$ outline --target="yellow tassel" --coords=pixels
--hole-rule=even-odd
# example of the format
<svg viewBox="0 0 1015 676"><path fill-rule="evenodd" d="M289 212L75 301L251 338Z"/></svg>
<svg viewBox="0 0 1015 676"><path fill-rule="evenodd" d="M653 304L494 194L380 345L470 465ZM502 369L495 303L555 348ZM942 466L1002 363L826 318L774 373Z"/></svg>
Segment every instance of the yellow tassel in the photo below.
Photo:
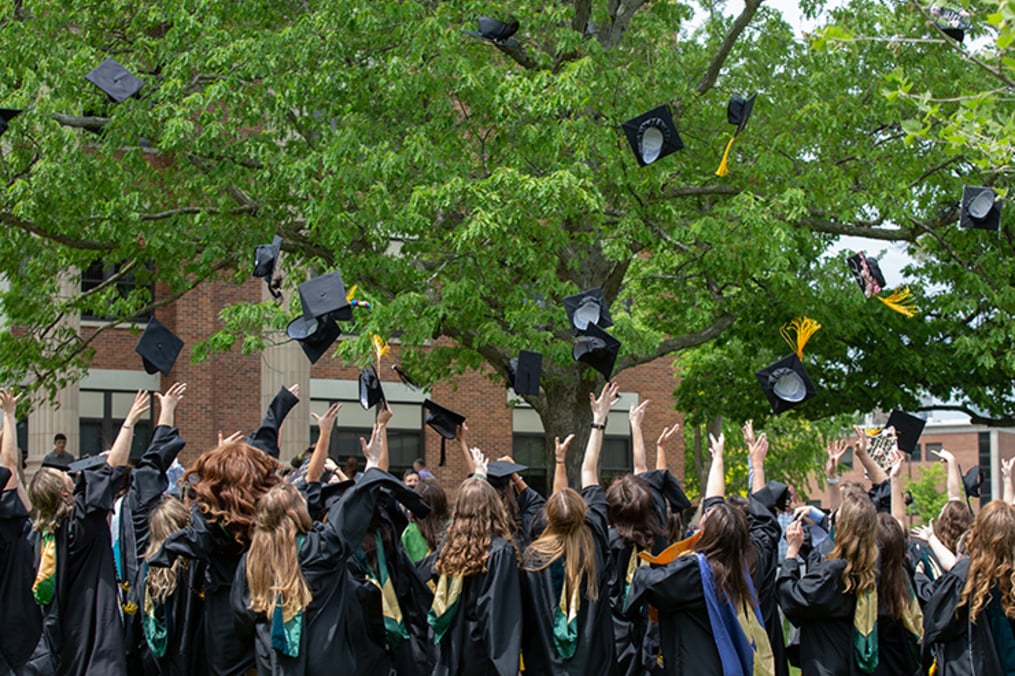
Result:
<svg viewBox="0 0 1015 676"><path fill-rule="evenodd" d="M896 290L887 297L876 296L880 301L893 310L911 319L918 312L913 298L908 286Z"/></svg>
<svg viewBox="0 0 1015 676"><path fill-rule="evenodd" d="M802 359L804 347L812 335L821 328L820 323L813 319L805 317L801 317L792 320L781 328L780 333L801 360ZM792 337L795 330L795 339Z"/></svg>
<svg viewBox="0 0 1015 676"><path fill-rule="evenodd" d="M346 298L348 303L350 303L354 300L356 291L357 291L358 285L354 285L348 290Z"/></svg>
<svg viewBox="0 0 1015 676"><path fill-rule="evenodd" d="M728 158L733 144L736 139L736 136L732 136L726 147L719 167L714 174L721 177L728 175Z"/></svg>
<svg viewBox="0 0 1015 676"><path fill-rule="evenodd" d="M377 334L371 334L371 340L375 354L378 371L380 367L381 358L390 352L390 345Z"/></svg>

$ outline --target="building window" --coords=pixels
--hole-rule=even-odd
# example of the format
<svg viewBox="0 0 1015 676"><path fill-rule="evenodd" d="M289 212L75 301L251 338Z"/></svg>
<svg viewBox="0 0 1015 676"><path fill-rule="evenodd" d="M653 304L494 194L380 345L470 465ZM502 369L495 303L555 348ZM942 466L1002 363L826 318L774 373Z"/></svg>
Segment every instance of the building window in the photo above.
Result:
<svg viewBox="0 0 1015 676"><path fill-rule="evenodd" d="M633 459L630 438L625 436L605 436L600 456L600 482L607 486L616 478L633 471Z"/></svg>
<svg viewBox="0 0 1015 676"><path fill-rule="evenodd" d="M405 472L411 468L414 460L422 456L422 435L420 431L394 428L389 428L387 432L389 459L389 472L400 479ZM330 441L329 456L345 472L346 462L351 463L350 457L357 461L357 471L363 471L365 465L360 444L360 438L369 440L372 432L371 428L340 427L333 432ZM311 446L315 445L320 433L317 425L312 425L310 432Z"/></svg>
<svg viewBox="0 0 1015 676"><path fill-rule="evenodd" d="M853 452L854 450L852 446L848 446L845 452L839 461L839 465L846 468L852 470L854 461L853 458Z"/></svg>
<svg viewBox="0 0 1015 676"><path fill-rule="evenodd" d="M922 460L921 444L917 443L914 447L913 451L910 456L910 461L915 462L923 461Z"/></svg>
<svg viewBox="0 0 1015 676"><path fill-rule="evenodd" d="M932 461L938 459L934 454L942 450L942 443L924 443L925 456L928 461Z"/></svg>
<svg viewBox="0 0 1015 676"><path fill-rule="evenodd" d="M82 389L80 394L79 449L67 449L79 458L97 454L110 449L135 398L136 391L94 390L86 390ZM134 429L134 435L129 460L133 463L140 459L148 445L153 428L153 421L149 412L149 417L138 421Z"/></svg>
<svg viewBox="0 0 1015 676"><path fill-rule="evenodd" d="M144 294L144 300L147 305L154 296L154 284L151 273L153 267L147 263L140 275L132 271L112 283L120 299L126 299L140 292ZM96 289L120 272L123 263L109 264L102 261L95 261L82 272L81 279L81 292L85 293ZM106 321L120 318L85 309L82 313L82 319ZM151 318L151 313L147 312L130 317L131 321L138 322L144 322ZM147 281L141 281L141 276Z"/></svg>
<svg viewBox="0 0 1015 676"><path fill-rule="evenodd" d="M982 482L980 486L980 505L983 506L992 500L991 481L990 470L991 472L991 447L990 432L978 432L978 463Z"/></svg>
<svg viewBox="0 0 1015 676"><path fill-rule="evenodd" d="M550 480L547 471L547 454L545 437L541 434L526 434L514 433L512 440L512 458L518 463L527 466L528 469L520 473L528 485L543 496L549 496Z"/></svg>

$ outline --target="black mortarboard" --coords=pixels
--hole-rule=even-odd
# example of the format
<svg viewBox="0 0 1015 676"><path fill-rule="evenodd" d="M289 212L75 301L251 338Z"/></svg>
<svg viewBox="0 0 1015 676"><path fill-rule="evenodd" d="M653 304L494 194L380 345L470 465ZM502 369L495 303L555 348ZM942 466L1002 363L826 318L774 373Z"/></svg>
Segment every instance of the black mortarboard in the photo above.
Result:
<svg viewBox="0 0 1015 676"><path fill-rule="evenodd" d="M267 278L270 280L274 272L277 259L280 252L282 240L281 236L275 235L271 244L262 244L255 247L254 267L253 276L260 278Z"/></svg>
<svg viewBox="0 0 1015 676"><path fill-rule="evenodd" d="M673 120L669 106L665 104L621 124L640 167L644 166L683 148L683 144Z"/></svg>
<svg viewBox="0 0 1015 676"><path fill-rule="evenodd" d="M745 127L751 115L756 97L756 94L746 98L735 94L731 96L727 106L727 117L728 123L737 126L737 136L741 133Z"/></svg>
<svg viewBox="0 0 1015 676"><path fill-rule="evenodd" d="M352 311L340 271L336 270L309 280L299 285L298 290L305 318L319 318L330 314L335 321L345 321L352 318Z"/></svg>
<svg viewBox="0 0 1015 676"><path fill-rule="evenodd" d="M965 228L970 228L992 230L999 230L1001 206L994 191L988 187L982 187L964 186L960 216L960 227Z"/></svg>
<svg viewBox="0 0 1015 676"><path fill-rule="evenodd" d="M135 350L142 358L145 370L149 374L160 372L164 375L168 375L185 343L167 327L152 316L140 337Z"/></svg>
<svg viewBox="0 0 1015 676"><path fill-rule="evenodd" d="M471 36L497 43L503 42L513 36L519 28L519 22L513 19L509 22L504 22L488 17L480 16L477 22L477 31L471 31L463 30L462 32Z"/></svg>
<svg viewBox="0 0 1015 676"><path fill-rule="evenodd" d="M971 29L972 25L968 18L968 14L956 9L950 8L932 7L929 12L937 18L936 24L945 34L959 42L963 42L965 31Z"/></svg>
<svg viewBox="0 0 1015 676"><path fill-rule="evenodd" d="M422 389L420 385L403 369L399 365L395 364L391 368L396 372L403 384L415 391Z"/></svg>
<svg viewBox="0 0 1015 676"><path fill-rule="evenodd" d="M778 361L756 372L757 378L776 415L794 407L816 394L815 388L807 373L801 360L794 352Z"/></svg>
<svg viewBox="0 0 1015 676"><path fill-rule="evenodd" d="M462 415L444 407L427 398L423 403L423 407L426 412L424 422L442 436L440 467L445 465L445 441L457 437L457 427L465 422L466 418Z"/></svg>
<svg viewBox="0 0 1015 676"><path fill-rule="evenodd" d="M97 86L116 102L121 103L132 96L136 95L144 85L142 81L124 67L113 58L108 58L97 67L86 75L86 78Z"/></svg>
<svg viewBox="0 0 1015 676"><path fill-rule="evenodd" d="M573 347L573 359L588 364L601 373L606 380L610 379L619 351L621 344L618 340L601 329L598 325L589 323L586 334L579 337Z"/></svg>
<svg viewBox="0 0 1015 676"><path fill-rule="evenodd" d="M66 470L69 472L78 472L86 470L93 469L103 466L107 463L107 456L99 454L84 457L67 465Z"/></svg>
<svg viewBox="0 0 1015 676"><path fill-rule="evenodd" d="M542 365L542 353L520 350L518 356L510 360L511 386L518 395L538 396Z"/></svg>
<svg viewBox="0 0 1015 676"><path fill-rule="evenodd" d="M492 461L488 463L487 472L487 479L490 484L498 487L506 484L510 479L511 475L528 469L528 466L506 461Z"/></svg>
<svg viewBox="0 0 1015 676"><path fill-rule="evenodd" d="M779 511L784 512L788 509L791 497L788 485L778 481L773 480L768 482L758 491L753 493L754 497L757 499L771 511Z"/></svg>
<svg viewBox="0 0 1015 676"><path fill-rule="evenodd" d="M329 315L318 319L310 319L300 316L288 323L286 330L288 337L298 341L302 349L312 364L319 360L341 334L341 330L336 322Z"/></svg>
<svg viewBox="0 0 1015 676"><path fill-rule="evenodd" d="M612 319L609 312L609 307L602 289L597 287L585 290L579 293L566 297L562 301L573 330L576 335L585 332L588 324L592 323L597 325L601 328L606 328L613 325Z"/></svg>
<svg viewBox="0 0 1015 676"><path fill-rule="evenodd" d="M866 256L864 252L858 252L847 259L849 267L865 297L870 298L881 292L887 285L876 259Z"/></svg>
<svg viewBox="0 0 1015 676"><path fill-rule="evenodd" d="M0 135L6 132L10 124L8 124L11 120L22 112L20 109L0 109Z"/></svg>
<svg viewBox="0 0 1015 676"><path fill-rule="evenodd" d="M925 420L899 410L891 410L886 426L894 427L896 435L898 448L908 454L912 454L926 424Z"/></svg>
<svg viewBox="0 0 1015 676"><path fill-rule="evenodd" d="M383 403L385 399L381 383L374 367L371 365L361 371L359 378L359 399L362 407L366 410L368 410L379 403Z"/></svg>
<svg viewBox="0 0 1015 676"><path fill-rule="evenodd" d="M980 497L980 486L983 480L983 477L978 466L972 468L963 476L962 481L965 491L967 497Z"/></svg>

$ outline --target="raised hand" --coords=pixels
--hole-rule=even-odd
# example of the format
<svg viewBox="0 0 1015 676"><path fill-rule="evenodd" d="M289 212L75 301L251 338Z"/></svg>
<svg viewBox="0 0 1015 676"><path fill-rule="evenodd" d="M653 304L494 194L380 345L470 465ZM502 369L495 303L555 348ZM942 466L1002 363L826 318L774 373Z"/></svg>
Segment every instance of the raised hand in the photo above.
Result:
<svg viewBox="0 0 1015 676"><path fill-rule="evenodd" d="M723 459L725 439L724 435L721 431L717 437L709 432L709 451L713 458Z"/></svg>
<svg viewBox="0 0 1015 676"><path fill-rule="evenodd" d="M378 407L376 418L376 422L381 425L387 425L393 416L393 413L387 401L383 401L381 406Z"/></svg>
<svg viewBox="0 0 1015 676"><path fill-rule="evenodd" d="M748 444L748 453L752 466L756 468L763 467L769 447L766 433L763 433Z"/></svg>
<svg viewBox="0 0 1015 676"><path fill-rule="evenodd" d="M565 463L567 452L570 444L573 440L575 436L574 434L569 434L562 443L558 437L554 437L555 447L555 461L558 463Z"/></svg>
<svg viewBox="0 0 1015 676"><path fill-rule="evenodd" d="M589 394L590 403L593 415L594 423L601 424L605 424L607 416L611 408L620 400L619 391L619 385L613 382L607 382L604 386L598 398L592 393Z"/></svg>
<svg viewBox="0 0 1015 676"><path fill-rule="evenodd" d="M470 453L472 461L474 475L481 476L482 478L486 478L488 474L488 461L484 453L477 447L470 448Z"/></svg>
<svg viewBox="0 0 1015 676"><path fill-rule="evenodd" d="M633 402L630 406L629 411L629 420L632 427L639 426L642 424L647 407L651 401L647 399L636 406Z"/></svg>
<svg viewBox="0 0 1015 676"><path fill-rule="evenodd" d="M869 437L863 427L859 426L853 426L856 437L854 442L855 446L855 452L859 454L866 454L869 447Z"/></svg>
<svg viewBox="0 0 1015 676"><path fill-rule="evenodd" d="M902 465L905 459L905 454L897 448L890 452L887 458L888 470L889 478L894 479L899 478Z"/></svg>
<svg viewBox="0 0 1015 676"><path fill-rule="evenodd" d="M154 395L159 401L160 411L158 425L173 426L175 421L175 410L180 401L183 397L186 390L186 384L177 382L172 385L165 393L155 392Z"/></svg>
<svg viewBox="0 0 1015 676"><path fill-rule="evenodd" d="M220 429L218 432L218 445L222 446L221 445L235 442L243 440L245 437L243 431L237 431L231 434L224 438Z"/></svg>
<svg viewBox="0 0 1015 676"><path fill-rule="evenodd" d="M330 433L333 429L337 420L339 412L342 407L342 403L333 403L323 415L319 416L311 411L311 417L317 422L319 430L323 433L326 431Z"/></svg>
<svg viewBox="0 0 1015 676"><path fill-rule="evenodd" d="M148 392L144 390L139 390L136 394L135 399L128 412L124 425L133 426L150 408L150 397Z"/></svg>
<svg viewBox="0 0 1015 676"><path fill-rule="evenodd" d="M753 425L753 420L748 420L742 428L742 432L745 440L746 445L750 448L750 447L755 441L755 435Z"/></svg>
<svg viewBox="0 0 1015 676"><path fill-rule="evenodd" d="M955 459L954 454L949 451L945 449L939 450L931 450L930 453L932 453L945 462L950 463L954 463Z"/></svg>
<svg viewBox="0 0 1015 676"><path fill-rule="evenodd" d="M925 541L929 542L934 535L933 526L933 520L930 520L927 525L914 527L911 532L913 537Z"/></svg>
<svg viewBox="0 0 1015 676"><path fill-rule="evenodd" d="M360 437L360 442L363 454L366 461L366 470L379 466L379 462L382 451L382 442L383 426L375 424L372 429L372 433L369 442Z"/></svg>
<svg viewBox="0 0 1015 676"><path fill-rule="evenodd" d="M0 406L5 414L14 415L18 401L22 398L22 394L14 395L13 392L5 389L0 389Z"/></svg>
<svg viewBox="0 0 1015 676"><path fill-rule="evenodd" d="M300 388L299 383L294 384L288 388L287 387L288 391L296 397L299 398Z"/></svg>

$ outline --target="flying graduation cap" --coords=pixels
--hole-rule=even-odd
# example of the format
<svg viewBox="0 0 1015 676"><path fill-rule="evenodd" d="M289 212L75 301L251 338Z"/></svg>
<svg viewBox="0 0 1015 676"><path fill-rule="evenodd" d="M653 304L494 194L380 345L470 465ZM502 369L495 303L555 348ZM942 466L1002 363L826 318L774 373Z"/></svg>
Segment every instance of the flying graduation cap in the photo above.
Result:
<svg viewBox="0 0 1015 676"><path fill-rule="evenodd" d="M802 363L803 348L809 339L822 326L816 321L805 316L793 320L782 327L781 334L794 350L791 354L756 372L757 379L772 407L773 413L777 415L794 407L816 394L816 390Z"/></svg>
<svg viewBox="0 0 1015 676"><path fill-rule="evenodd" d="M276 234L271 244L262 244L255 247L254 265L253 276L260 278L264 278L269 290L273 297L277 299L281 298L281 293L277 286L273 281L273 276L276 268L278 257L280 253L282 238Z"/></svg>
<svg viewBox="0 0 1015 676"><path fill-rule="evenodd" d="M512 388L520 396L538 396L542 365L542 354L525 350L520 350L518 356L510 360L509 367Z"/></svg>
<svg viewBox="0 0 1015 676"><path fill-rule="evenodd" d="M587 332L579 337L573 346L573 360L586 363L602 374L607 381L609 381L618 355L621 344L618 340L604 331L597 324L591 323L587 325Z"/></svg>
<svg viewBox="0 0 1015 676"><path fill-rule="evenodd" d="M966 228L981 229L997 231L1000 226L1000 220L1001 206L996 194L990 187L980 187L964 186L960 216L960 228Z"/></svg>
<svg viewBox="0 0 1015 676"><path fill-rule="evenodd" d="M142 81L113 58L108 58L97 67L84 76L104 92L117 103L121 103L127 99L138 94L144 85Z"/></svg>
<svg viewBox="0 0 1015 676"><path fill-rule="evenodd" d="M185 343L167 327L152 316L136 344L135 350L142 358L145 371L150 374L160 372L164 375L168 375Z"/></svg>
<svg viewBox="0 0 1015 676"><path fill-rule="evenodd" d="M579 335L586 331L589 324L594 324L602 328L607 328L613 325L612 319L609 312L609 307L602 289L597 287L564 298L562 302L575 334Z"/></svg>
<svg viewBox="0 0 1015 676"><path fill-rule="evenodd" d="M910 318L914 317L917 312L909 287L900 287L886 296L878 295L887 287L885 279L876 259L869 257L863 252L858 252L846 260L855 279L867 299L875 297L885 305L891 309Z"/></svg>
<svg viewBox="0 0 1015 676"><path fill-rule="evenodd" d="M504 22L488 17L480 16L477 21L477 31L462 30L461 32L471 36L497 44L504 43L518 31L520 25L518 21L512 18L509 22Z"/></svg>
<svg viewBox="0 0 1015 676"><path fill-rule="evenodd" d="M980 487L983 481L983 475L978 466L972 468L963 475L962 480L965 493L967 497L980 497Z"/></svg>
<svg viewBox="0 0 1015 676"><path fill-rule="evenodd" d="M465 422L466 417L436 403L429 399L424 399L423 408L425 412L424 423L439 433L442 438L441 445L441 453L439 466L444 466L446 461L446 441L456 438L458 426Z"/></svg>
<svg viewBox="0 0 1015 676"><path fill-rule="evenodd" d="M319 318L308 318L304 316L297 317L288 324L286 330L287 336L291 339L296 340L312 364L316 363L327 351L334 342L341 334L341 330L333 317L329 315L325 315Z"/></svg>
<svg viewBox="0 0 1015 676"><path fill-rule="evenodd" d="M727 122L738 127L727 144L720 165L715 174L720 177L728 175L728 159L733 143L746 126L752 112L755 100L757 95L751 95L748 99L734 93L727 104Z"/></svg>
<svg viewBox="0 0 1015 676"><path fill-rule="evenodd" d="M681 149L684 145L673 119L669 106L664 104L652 110L622 123L623 130L639 165L645 166Z"/></svg>
<svg viewBox="0 0 1015 676"><path fill-rule="evenodd" d="M23 111L19 109L0 109L0 137L6 132L9 127L9 122Z"/></svg>
<svg viewBox="0 0 1015 676"><path fill-rule="evenodd" d="M968 11L945 7L938 7L937 6L929 8L929 13L935 17L935 23L940 30L953 39L961 43L964 39L965 31L971 29L972 25L969 19L970 15Z"/></svg>
<svg viewBox="0 0 1015 676"><path fill-rule="evenodd" d="M897 409L891 411L885 427L894 427L898 449L908 454L912 454L926 424L926 420Z"/></svg>
<svg viewBox="0 0 1015 676"><path fill-rule="evenodd" d="M378 404L384 404L385 398L380 379L374 367L371 365L361 371L359 378L359 401L364 410L368 410Z"/></svg>

